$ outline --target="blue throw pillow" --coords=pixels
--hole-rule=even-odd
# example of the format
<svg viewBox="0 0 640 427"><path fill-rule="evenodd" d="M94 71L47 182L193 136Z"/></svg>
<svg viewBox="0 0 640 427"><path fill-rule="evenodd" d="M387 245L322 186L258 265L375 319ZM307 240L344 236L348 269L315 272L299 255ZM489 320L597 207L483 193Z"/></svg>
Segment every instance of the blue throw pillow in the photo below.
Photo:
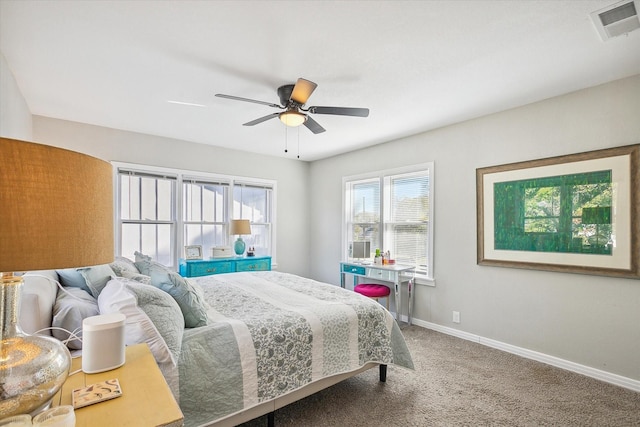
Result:
<svg viewBox="0 0 640 427"><path fill-rule="evenodd" d="M100 265L77 269L84 279L91 295L95 298L97 298L102 290L111 279L117 276L110 266L105 264L106 265Z"/></svg>
<svg viewBox="0 0 640 427"><path fill-rule="evenodd" d="M177 273L152 265L150 267L151 286L152 285L166 292L172 296L178 304L183 314L186 328L191 328L207 325L207 312L208 306L197 288L191 284Z"/></svg>
<svg viewBox="0 0 640 427"><path fill-rule="evenodd" d="M178 304L183 314L186 328L192 328L207 325L207 314L208 306L197 288L189 283L186 279L181 276L167 267L153 260L148 256L135 251L135 265L142 275L146 275L151 277L151 285L164 291L171 295Z"/></svg>
<svg viewBox="0 0 640 427"><path fill-rule="evenodd" d="M91 293L91 291L87 285L85 280L81 273L75 268L68 268L70 269L56 270L56 272L60 279L62 286L79 288L87 292Z"/></svg>

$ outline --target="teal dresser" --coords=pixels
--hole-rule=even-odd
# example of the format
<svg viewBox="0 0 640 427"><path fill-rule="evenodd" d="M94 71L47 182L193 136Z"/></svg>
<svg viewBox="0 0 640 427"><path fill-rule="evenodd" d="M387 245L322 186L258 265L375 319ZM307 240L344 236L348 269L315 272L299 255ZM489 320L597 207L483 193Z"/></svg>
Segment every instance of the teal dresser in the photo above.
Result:
<svg viewBox="0 0 640 427"><path fill-rule="evenodd" d="M182 277L195 277L218 274L235 272L258 271L267 271L271 270L271 257L240 257L236 258L224 258L204 260L188 260L180 259L179 272Z"/></svg>

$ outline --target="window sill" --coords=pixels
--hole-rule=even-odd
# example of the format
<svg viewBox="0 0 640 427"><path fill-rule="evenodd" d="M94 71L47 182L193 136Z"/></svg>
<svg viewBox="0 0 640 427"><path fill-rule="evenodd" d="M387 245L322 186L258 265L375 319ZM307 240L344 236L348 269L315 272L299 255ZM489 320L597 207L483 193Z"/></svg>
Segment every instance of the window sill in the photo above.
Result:
<svg viewBox="0 0 640 427"><path fill-rule="evenodd" d="M432 279L424 277L416 277L415 282L416 285L419 285L432 287L436 287L436 283L435 279Z"/></svg>
<svg viewBox="0 0 640 427"><path fill-rule="evenodd" d="M413 274L409 274L405 275L403 273L402 278L403 282L412 278L414 278L414 283L417 285L425 286L434 287L436 286L436 282L434 278L430 278L425 275L417 275L413 276Z"/></svg>

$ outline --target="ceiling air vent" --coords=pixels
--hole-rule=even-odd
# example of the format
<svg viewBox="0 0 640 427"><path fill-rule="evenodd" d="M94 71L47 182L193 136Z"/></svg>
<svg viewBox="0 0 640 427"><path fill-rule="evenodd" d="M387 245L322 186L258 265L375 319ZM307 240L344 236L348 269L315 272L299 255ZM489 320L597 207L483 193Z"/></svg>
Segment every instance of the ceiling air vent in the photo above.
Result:
<svg viewBox="0 0 640 427"><path fill-rule="evenodd" d="M616 3L598 11L591 13L591 17L601 37L604 41L630 32L640 28L640 21L638 17L638 11L640 8L640 0L628 0Z"/></svg>

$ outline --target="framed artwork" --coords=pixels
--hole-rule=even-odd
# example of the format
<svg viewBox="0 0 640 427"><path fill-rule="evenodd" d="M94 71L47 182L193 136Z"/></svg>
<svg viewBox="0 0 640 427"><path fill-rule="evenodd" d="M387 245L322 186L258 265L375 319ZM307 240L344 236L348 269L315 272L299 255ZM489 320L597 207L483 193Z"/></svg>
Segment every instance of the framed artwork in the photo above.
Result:
<svg viewBox="0 0 640 427"><path fill-rule="evenodd" d="M477 263L481 265L534 269L633 278L640 279L640 144L510 164L476 169L477 211Z"/></svg>
<svg viewBox="0 0 640 427"><path fill-rule="evenodd" d="M202 246L200 245L192 245L190 246L185 246L185 258L189 260L192 260L203 259L202 250Z"/></svg>

